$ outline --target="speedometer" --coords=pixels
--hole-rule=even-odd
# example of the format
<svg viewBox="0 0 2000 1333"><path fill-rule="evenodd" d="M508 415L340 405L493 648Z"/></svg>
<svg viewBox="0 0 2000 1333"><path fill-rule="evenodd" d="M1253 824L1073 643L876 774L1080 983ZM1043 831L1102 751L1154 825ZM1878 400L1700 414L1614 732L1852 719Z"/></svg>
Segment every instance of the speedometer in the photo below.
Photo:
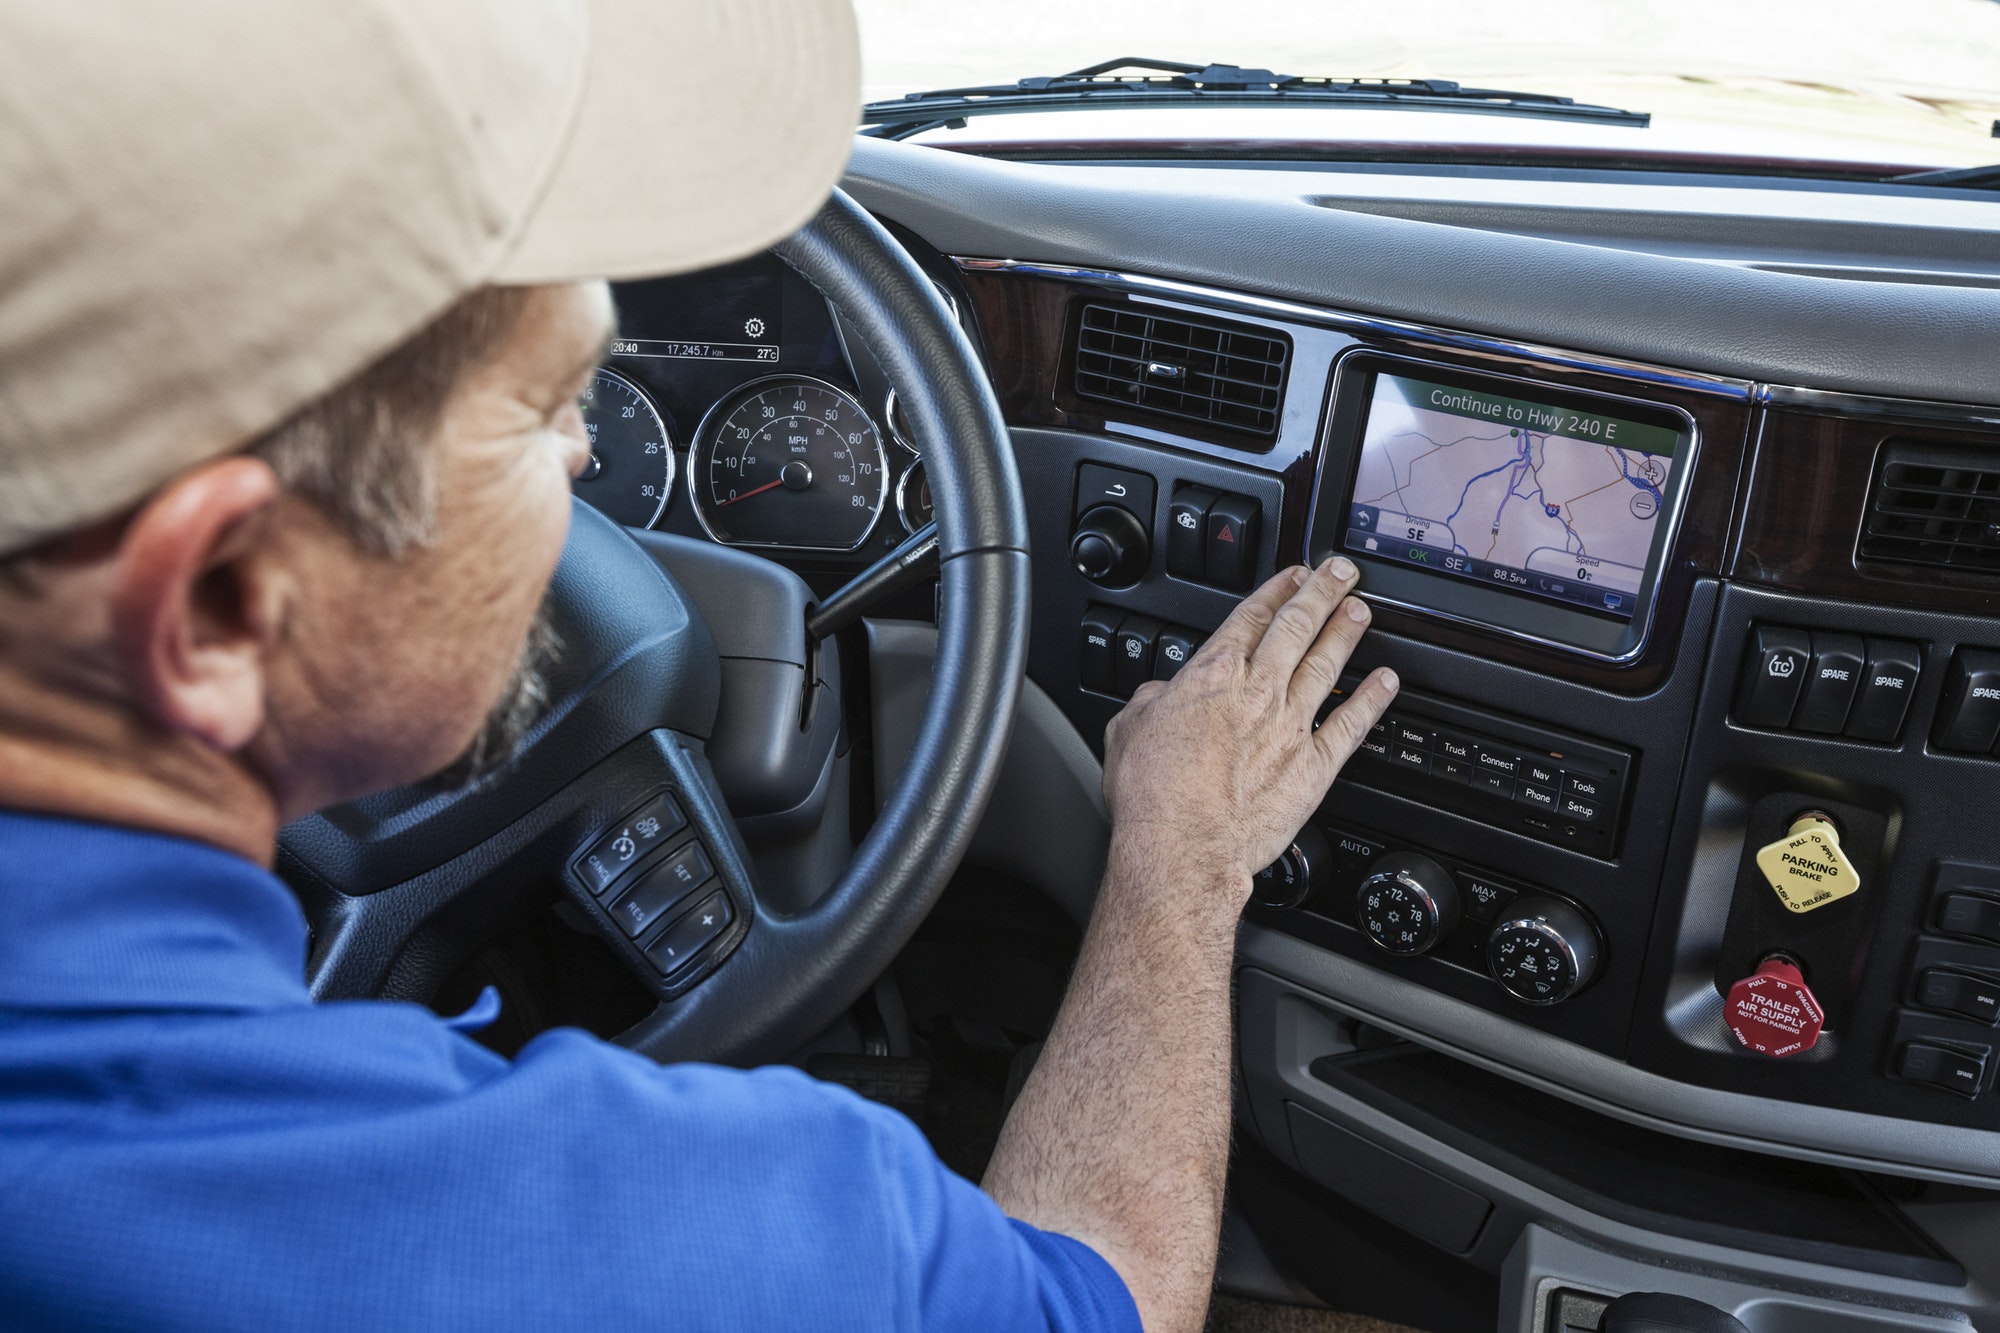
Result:
<svg viewBox="0 0 2000 1333"><path fill-rule="evenodd" d="M690 458L689 485L697 516L710 537L727 544L847 551L859 548L872 532L887 497L887 473L883 446L875 425L852 396L830 384L800 377L779 377L750 383L712 409L699 429Z"/></svg>

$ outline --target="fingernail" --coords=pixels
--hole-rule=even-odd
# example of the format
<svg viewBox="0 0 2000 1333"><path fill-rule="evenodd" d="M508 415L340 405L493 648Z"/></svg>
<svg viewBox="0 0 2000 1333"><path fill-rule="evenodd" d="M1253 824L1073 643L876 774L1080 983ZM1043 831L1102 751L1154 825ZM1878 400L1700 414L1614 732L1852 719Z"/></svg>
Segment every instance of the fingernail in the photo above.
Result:
<svg viewBox="0 0 2000 1333"><path fill-rule="evenodd" d="M1357 598L1350 598L1347 603L1347 614L1350 619L1358 623L1365 622L1370 618L1370 612L1366 603Z"/></svg>
<svg viewBox="0 0 2000 1333"><path fill-rule="evenodd" d="M1309 579L1312 572L1309 567L1302 565L1297 567L1292 571L1295 585L1301 586Z"/></svg>
<svg viewBox="0 0 2000 1333"><path fill-rule="evenodd" d="M1381 679L1386 688L1393 692L1399 688L1400 682L1398 675L1391 669L1384 668L1381 673Z"/></svg>
<svg viewBox="0 0 2000 1333"><path fill-rule="evenodd" d="M1343 581L1353 580L1357 574L1356 568L1352 562L1344 557L1335 557L1329 562L1332 574L1337 578Z"/></svg>

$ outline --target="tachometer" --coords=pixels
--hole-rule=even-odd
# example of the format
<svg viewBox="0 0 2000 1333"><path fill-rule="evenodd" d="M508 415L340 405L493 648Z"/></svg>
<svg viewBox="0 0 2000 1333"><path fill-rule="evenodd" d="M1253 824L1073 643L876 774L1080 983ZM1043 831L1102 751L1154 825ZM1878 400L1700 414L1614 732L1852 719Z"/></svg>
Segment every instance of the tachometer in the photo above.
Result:
<svg viewBox="0 0 2000 1333"><path fill-rule="evenodd" d="M698 431L690 458L689 485L697 516L710 536L723 543L843 551L858 549L873 530L887 497L887 472L882 442L874 424L853 397L830 384L798 376L754 381L712 409Z"/></svg>
<svg viewBox="0 0 2000 1333"><path fill-rule="evenodd" d="M574 493L624 526L647 528L657 521L670 496L675 472L674 450L662 417L642 390L615 370L598 369L580 401L593 455L573 484Z"/></svg>

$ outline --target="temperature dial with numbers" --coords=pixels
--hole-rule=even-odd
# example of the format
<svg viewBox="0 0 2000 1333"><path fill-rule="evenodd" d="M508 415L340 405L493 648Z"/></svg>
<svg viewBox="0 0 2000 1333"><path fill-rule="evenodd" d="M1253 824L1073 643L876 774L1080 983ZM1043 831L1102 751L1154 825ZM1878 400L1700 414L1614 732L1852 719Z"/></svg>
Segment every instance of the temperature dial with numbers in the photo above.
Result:
<svg viewBox="0 0 2000 1333"><path fill-rule="evenodd" d="M1427 952L1456 927L1461 917L1460 893L1453 875L1438 863L1421 855L1399 852L1383 856L1356 890L1356 923L1364 934L1378 947L1394 955L1413 956Z"/></svg>
<svg viewBox="0 0 2000 1333"><path fill-rule="evenodd" d="M1515 900L1492 930L1486 950L1489 970L1502 987L1519 1000L1540 1006L1558 1003L1581 991L1597 975L1603 951L1597 929L1578 907L1556 897L1534 896Z"/></svg>

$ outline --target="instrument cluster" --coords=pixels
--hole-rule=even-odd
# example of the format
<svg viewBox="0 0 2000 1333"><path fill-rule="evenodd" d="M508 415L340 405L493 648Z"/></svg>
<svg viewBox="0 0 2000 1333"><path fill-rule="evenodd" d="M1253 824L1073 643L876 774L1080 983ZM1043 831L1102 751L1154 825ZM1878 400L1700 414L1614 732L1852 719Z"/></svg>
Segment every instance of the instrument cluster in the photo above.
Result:
<svg viewBox="0 0 2000 1333"><path fill-rule="evenodd" d="M703 534L723 544L778 551L869 555L872 540L891 545L930 519L929 490L899 407L870 357L850 343L825 299L774 256L768 254L701 274L616 285L621 334L581 400L593 455L573 487L577 495L626 526ZM893 499L897 517L882 521Z"/></svg>

